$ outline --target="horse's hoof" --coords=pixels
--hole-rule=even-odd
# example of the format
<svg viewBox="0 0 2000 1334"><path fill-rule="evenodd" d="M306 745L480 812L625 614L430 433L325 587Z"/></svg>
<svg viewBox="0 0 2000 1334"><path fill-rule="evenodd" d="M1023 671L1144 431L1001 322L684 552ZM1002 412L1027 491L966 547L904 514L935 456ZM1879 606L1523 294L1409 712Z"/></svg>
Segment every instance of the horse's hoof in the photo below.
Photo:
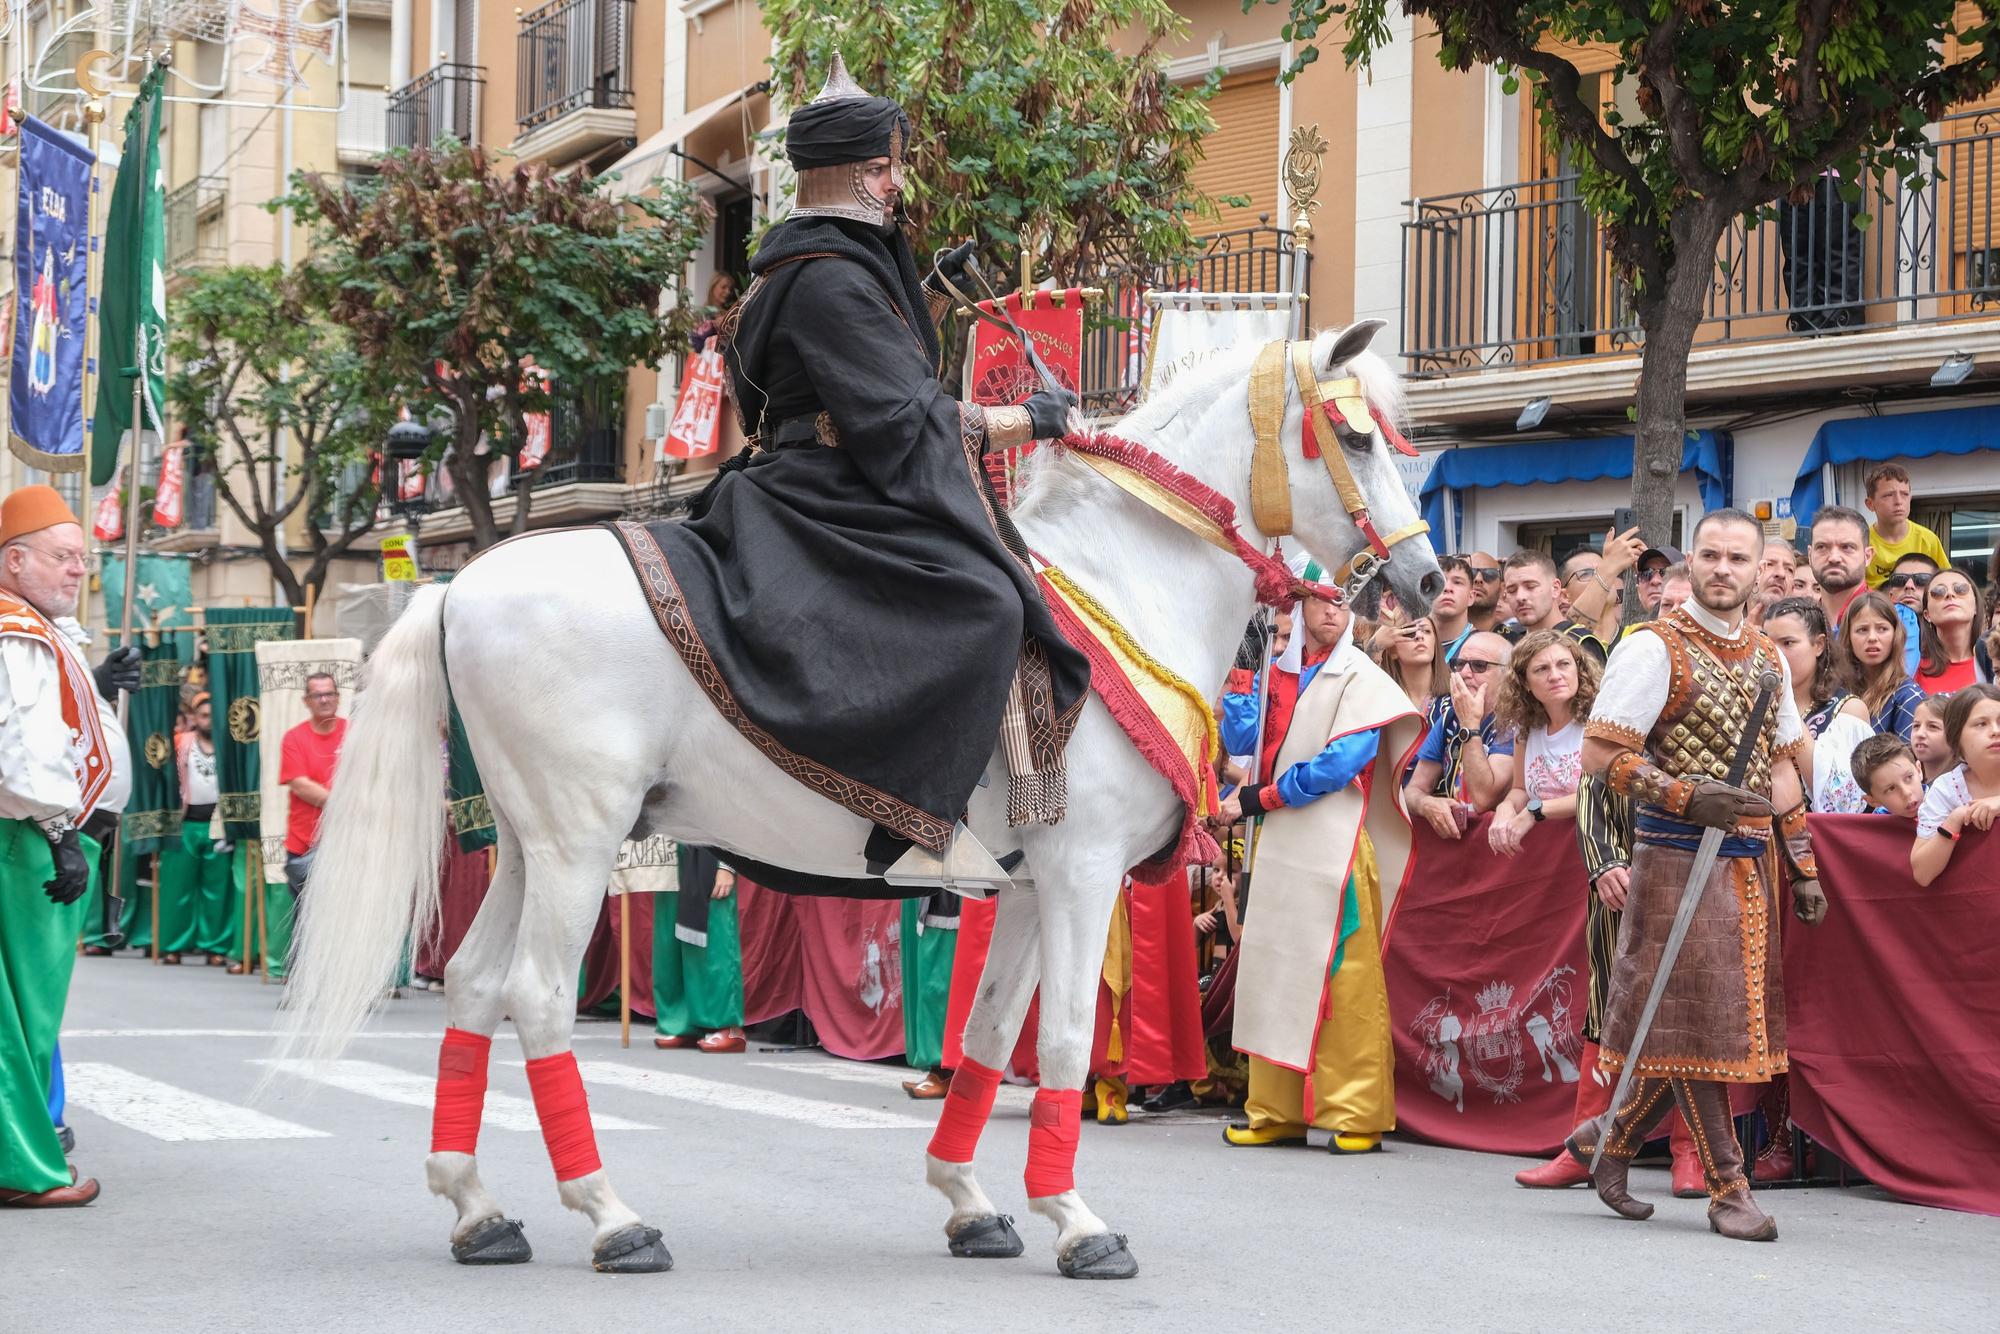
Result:
<svg viewBox="0 0 2000 1334"><path fill-rule="evenodd" d="M1075 1279L1127 1279L1137 1276L1138 1267L1123 1235L1107 1233L1083 1238L1058 1257L1058 1267L1063 1276Z"/></svg>
<svg viewBox="0 0 2000 1334"><path fill-rule="evenodd" d="M1020 1256L1024 1249L1023 1242L1013 1227L1011 1218L1000 1215L990 1216L969 1220L948 1236L950 1255L960 1258L1011 1258Z"/></svg>
<svg viewBox="0 0 2000 1334"><path fill-rule="evenodd" d="M524 1264L532 1259L532 1251L519 1221L497 1217L480 1222L465 1239L452 1244L452 1256L459 1263L469 1265Z"/></svg>
<svg viewBox="0 0 2000 1334"><path fill-rule="evenodd" d="M593 1252L592 1266L599 1273L644 1273L665 1272L673 1267L672 1257L662 1243L660 1230L640 1224L634 1224L614 1233Z"/></svg>

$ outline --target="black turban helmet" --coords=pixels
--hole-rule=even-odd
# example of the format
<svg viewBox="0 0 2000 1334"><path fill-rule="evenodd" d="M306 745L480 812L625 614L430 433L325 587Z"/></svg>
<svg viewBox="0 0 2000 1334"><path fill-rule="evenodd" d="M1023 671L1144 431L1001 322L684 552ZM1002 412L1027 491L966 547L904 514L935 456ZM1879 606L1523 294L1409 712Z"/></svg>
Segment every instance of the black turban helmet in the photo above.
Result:
<svg viewBox="0 0 2000 1334"><path fill-rule="evenodd" d="M851 78L837 52L825 85L817 97L791 114L786 131L787 155L799 176L793 216L842 218L887 230L895 226L896 205L874 196L864 182L862 164L876 158L890 158L892 187L899 192L903 185L903 162L912 127L904 110L891 99L868 95Z"/></svg>

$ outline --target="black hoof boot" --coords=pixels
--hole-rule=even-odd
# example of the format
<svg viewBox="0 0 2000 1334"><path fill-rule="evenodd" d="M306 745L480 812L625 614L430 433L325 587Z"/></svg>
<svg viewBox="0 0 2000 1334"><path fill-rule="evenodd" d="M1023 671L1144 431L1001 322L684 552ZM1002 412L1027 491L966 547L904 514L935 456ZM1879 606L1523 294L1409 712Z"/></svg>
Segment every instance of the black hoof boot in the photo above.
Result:
<svg viewBox="0 0 2000 1334"><path fill-rule="evenodd" d="M645 1273L664 1272L672 1269L672 1258L663 1244L659 1230L640 1224L635 1224L616 1232L595 1250L592 1259L593 1268L599 1273Z"/></svg>
<svg viewBox="0 0 2000 1334"><path fill-rule="evenodd" d="M1011 1258L1020 1256L1024 1249L1023 1242L1013 1227L1011 1218L999 1214L969 1220L948 1236L950 1255L960 1258Z"/></svg>
<svg viewBox="0 0 2000 1334"><path fill-rule="evenodd" d="M523 1264L531 1260L532 1252L519 1221L495 1216L481 1222L463 1240L452 1243L452 1256L458 1263L469 1265Z"/></svg>
<svg viewBox="0 0 2000 1334"><path fill-rule="evenodd" d="M1123 1235L1107 1233L1081 1239L1057 1259L1062 1276L1075 1279L1127 1279L1137 1276L1138 1267Z"/></svg>

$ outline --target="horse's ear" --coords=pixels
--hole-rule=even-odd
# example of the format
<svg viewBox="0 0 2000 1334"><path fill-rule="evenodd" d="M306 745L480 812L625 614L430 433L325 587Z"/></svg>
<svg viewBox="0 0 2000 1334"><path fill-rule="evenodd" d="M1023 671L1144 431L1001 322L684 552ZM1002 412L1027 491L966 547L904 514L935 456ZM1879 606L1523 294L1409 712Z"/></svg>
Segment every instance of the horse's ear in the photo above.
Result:
<svg viewBox="0 0 2000 1334"><path fill-rule="evenodd" d="M1322 374L1329 373L1336 367L1344 365L1368 347L1377 333L1388 325L1386 321L1372 318L1358 321L1341 332L1335 341L1330 354L1321 369Z"/></svg>

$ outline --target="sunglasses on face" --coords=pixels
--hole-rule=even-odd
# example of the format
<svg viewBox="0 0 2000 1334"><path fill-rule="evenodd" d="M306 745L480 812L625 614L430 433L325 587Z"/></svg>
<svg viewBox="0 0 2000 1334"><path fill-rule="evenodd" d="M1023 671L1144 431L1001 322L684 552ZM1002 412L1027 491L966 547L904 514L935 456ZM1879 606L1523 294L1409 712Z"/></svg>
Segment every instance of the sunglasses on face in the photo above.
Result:
<svg viewBox="0 0 2000 1334"><path fill-rule="evenodd" d="M1884 582L1884 586L1892 589L1910 586L1920 589L1927 588L1935 575L1928 572L1905 572L1892 574Z"/></svg>
<svg viewBox="0 0 2000 1334"><path fill-rule="evenodd" d="M1481 675L1499 666L1498 662L1487 660L1461 658L1453 664L1453 670L1463 672L1472 675Z"/></svg>
<svg viewBox="0 0 2000 1334"><path fill-rule="evenodd" d="M1664 578L1666 566L1654 566L1641 570L1636 577L1638 582L1647 582Z"/></svg>
<svg viewBox="0 0 2000 1334"><path fill-rule="evenodd" d="M1468 567L1469 572L1474 579L1483 582L1494 582L1500 580L1502 573L1501 567Z"/></svg>

